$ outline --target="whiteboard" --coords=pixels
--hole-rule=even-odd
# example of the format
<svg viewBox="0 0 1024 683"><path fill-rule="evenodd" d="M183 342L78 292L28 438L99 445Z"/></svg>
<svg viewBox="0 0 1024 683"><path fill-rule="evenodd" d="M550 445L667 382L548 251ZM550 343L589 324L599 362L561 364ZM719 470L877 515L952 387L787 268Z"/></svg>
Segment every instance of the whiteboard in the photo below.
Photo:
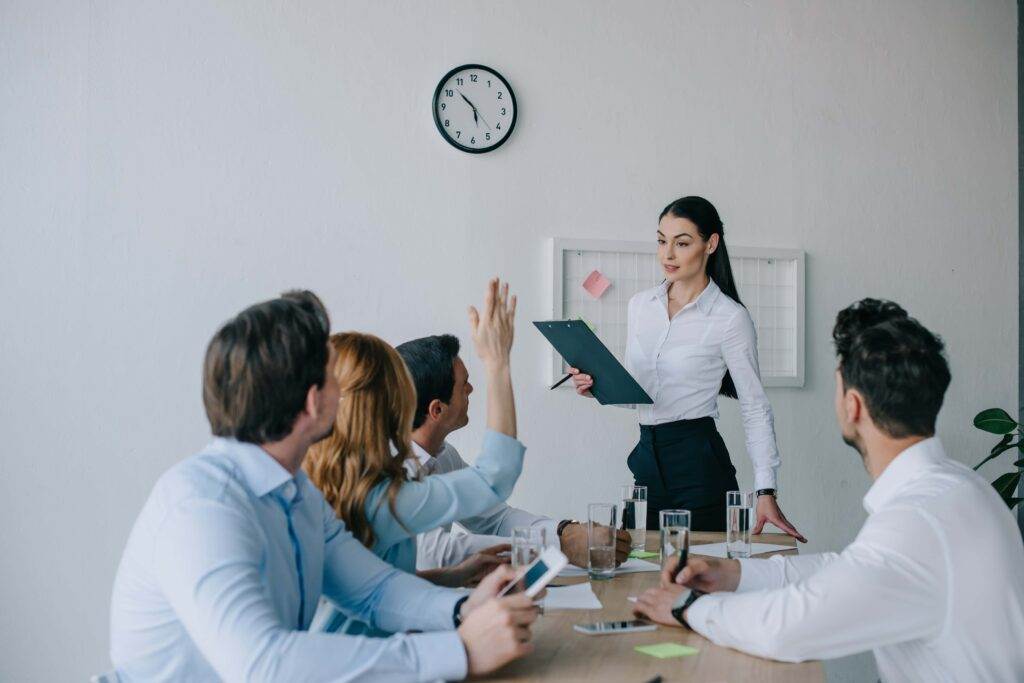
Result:
<svg viewBox="0 0 1024 683"><path fill-rule="evenodd" d="M620 361L624 360L627 331L627 303L635 293L659 285L665 279L657 258L657 243L649 242L555 238L551 240L553 275L552 319L581 318L590 324L599 338ZM759 361L763 385L767 387L802 387L804 383L804 254L802 250L729 246L730 260L740 298L750 313L757 331ZM612 282L600 298L593 298L581 285L593 270L598 270ZM549 381L553 383L565 375L565 365L552 348Z"/></svg>

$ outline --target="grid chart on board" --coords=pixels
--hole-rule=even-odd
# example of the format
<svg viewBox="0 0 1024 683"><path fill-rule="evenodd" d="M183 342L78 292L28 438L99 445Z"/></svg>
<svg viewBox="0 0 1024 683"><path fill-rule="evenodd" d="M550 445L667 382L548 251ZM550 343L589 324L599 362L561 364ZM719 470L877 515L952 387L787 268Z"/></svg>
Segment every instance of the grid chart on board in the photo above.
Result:
<svg viewBox="0 0 1024 683"><path fill-rule="evenodd" d="M633 294L661 283L664 277L657 259L655 244L596 240L554 239L553 244L554 297L553 319L583 318L620 361L624 359L627 331L627 305ZM730 247L730 259L740 298L749 311L757 329L758 355L764 386L803 386L804 284L804 255L801 250ZM594 270L600 271L613 283L598 300L593 298L582 286L584 279ZM552 349L552 382L562 377L565 365Z"/></svg>

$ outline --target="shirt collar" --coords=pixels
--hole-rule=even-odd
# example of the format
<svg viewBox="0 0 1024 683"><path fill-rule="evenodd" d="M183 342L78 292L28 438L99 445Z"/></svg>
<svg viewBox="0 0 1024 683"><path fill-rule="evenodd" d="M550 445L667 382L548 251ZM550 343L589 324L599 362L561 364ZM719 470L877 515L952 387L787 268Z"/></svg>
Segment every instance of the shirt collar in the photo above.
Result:
<svg viewBox="0 0 1024 683"><path fill-rule="evenodd" d="M915 444L904 450L893 459L871 486L863 500L863 505L868 514L872 514L880 509L897 496L905 486L919 476L924 467L946 457L942 444L938 437L931 437Z"/></svg>
<svg viewBox="0 0 1024 683"><path fill-rule="evenodd" d="M226 455L236 466L249 490L257 497L262 497L271 492L294 480L292 503L301 499L301 484L305 474L300 470L294 477L279 463L258 445L229 438L218 437L213 440L212 449Z"/></svg>
<svg viewBox="0 0 1024 683"><path fill-rule="evenodd" d="M430 462L435 458L417 443L413 440L412 445L414 454L421 467L427 467Z"/></svg>
<svg viewBox="0 0 1024 683"><path fill-rule="evenodd" d="M698 297L691 303L684 306L684 310L695 305L702 314L709 315L712 309L714 303L717 299L721 291L717 284L713 278L709 278L708 284ZM650 299L657 299L666 302L670 283L666 280L654 289Z"/></svg>

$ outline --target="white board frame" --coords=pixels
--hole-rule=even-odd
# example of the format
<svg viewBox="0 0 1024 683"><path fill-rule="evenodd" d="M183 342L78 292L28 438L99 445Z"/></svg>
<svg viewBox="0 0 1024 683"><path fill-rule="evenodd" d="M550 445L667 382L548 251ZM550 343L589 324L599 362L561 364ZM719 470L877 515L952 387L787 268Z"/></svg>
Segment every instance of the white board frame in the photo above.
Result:
<svg viewBox="0 0 1024 683"><path fill-rule="evenodd" d="M805 383L805 251L798 249L747 247L729 245L730 257L737 258L771 259L796 261L796 372L791 375L775 375L761 378L764 387L779 387L802 388ZM619 254L649 253L653 255L657 253L657 244L650 241L628 241L593 239L556 238L550 240L552 271L552 319L559 320L564 319L564 252L571 251L605 252ZM552 384L562 378L562 360L555 350L549 347L551 357L549 383ZM562 387L573 387L568 381Z"/></svg>

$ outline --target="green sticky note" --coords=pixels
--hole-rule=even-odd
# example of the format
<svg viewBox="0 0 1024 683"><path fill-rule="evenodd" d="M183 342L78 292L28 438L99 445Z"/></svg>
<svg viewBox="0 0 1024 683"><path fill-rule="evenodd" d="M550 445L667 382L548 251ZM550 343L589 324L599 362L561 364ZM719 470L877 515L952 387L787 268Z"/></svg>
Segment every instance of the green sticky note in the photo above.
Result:
<svg viewBox="0 0 1024 683"><path fill-rule="evenodd" d="M633 550L629 555L630 558L646 559L660 556L658 552L654 552L642 550Z"/></svg>
<svg viewBox="0 0 1024 683"><path fill-rule="evenodd" d="M697 648L676 643L660 643L658 644L634 647L636 651L661 659L694 655L700 652Z"/></svg>

